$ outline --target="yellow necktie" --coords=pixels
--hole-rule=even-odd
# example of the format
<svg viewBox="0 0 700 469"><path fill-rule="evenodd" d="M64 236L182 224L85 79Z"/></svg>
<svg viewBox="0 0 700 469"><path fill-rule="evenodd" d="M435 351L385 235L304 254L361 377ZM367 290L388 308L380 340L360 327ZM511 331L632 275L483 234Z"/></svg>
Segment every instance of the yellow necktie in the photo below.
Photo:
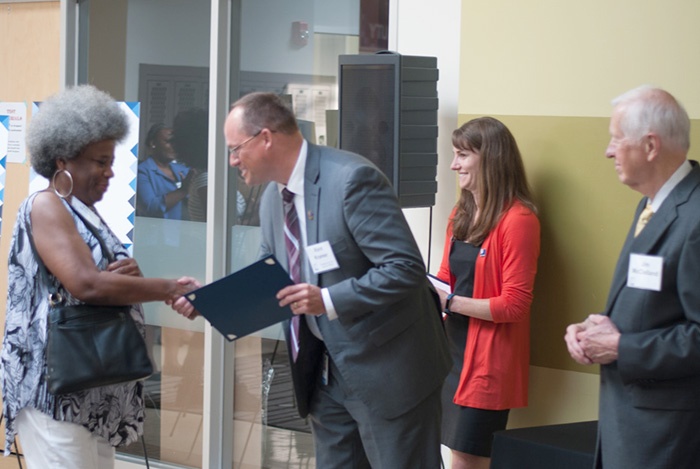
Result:
<svg viewBox="0 0 700 469"><path fill-rule="evenodd" d="M639 216L635 230L635 238L639 234L646 225L649 220L654 213L652 209L650 204L647 204Z"/></svg>

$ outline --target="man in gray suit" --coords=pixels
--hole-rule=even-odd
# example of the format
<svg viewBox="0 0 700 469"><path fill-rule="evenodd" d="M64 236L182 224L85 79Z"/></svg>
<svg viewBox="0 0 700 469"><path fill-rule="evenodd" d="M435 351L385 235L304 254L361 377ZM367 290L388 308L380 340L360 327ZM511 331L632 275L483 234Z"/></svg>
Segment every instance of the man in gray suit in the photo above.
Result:
<svg viewBox="0 0 700 469"><path fill-rule="evenodd" d="M237 167L248 185L271 182L261 199L262 255L273 253L287 268L286 230L283 191L292 202L300 225L300 282L279 291L280 306L290 305L299 319L299 331L288 337L293 375L300 415L309 414L319 468L419 468L434 469L440 467L440 391L449 367L449 359L438 304L426 279L421 256L388 180L373 164L358 155L312 144L303 139L291 110L273 93L252 93L235 102L225 124L225 137L230 150L230 166Z"/></svg>
<svg viewBox="0 0 700 469"><path fill-rule="evenodd" d="M670 94L660 89L645 86L630 91L615 99L610 125L611 139L605 155L613 159L620 181L643 195L617 264L605 311L567 328L565 339L570 354L579 364L601 364L599 423L596 468L695 468L700 466L700 291L700 168L697 162L687 160L690 122L686 111Z"/></svg>

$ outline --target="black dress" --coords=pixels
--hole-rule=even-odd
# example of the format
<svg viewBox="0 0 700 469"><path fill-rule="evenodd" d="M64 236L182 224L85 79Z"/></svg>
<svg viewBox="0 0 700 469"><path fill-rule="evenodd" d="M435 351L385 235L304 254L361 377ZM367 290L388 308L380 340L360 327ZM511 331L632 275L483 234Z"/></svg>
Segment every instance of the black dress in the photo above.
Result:
<svg viewBox="0 0 700 469"><path fill-rule="evenodd" d="M442 392L443 417L442 422L442 444L454 450L479 456L490 457L493 432L505 429L509 410L498 411L479 409L461 406L454 403L453 399L458 386L463 365L470 317L458 314L452 314L445 319L445 328L453 364L452 368L445 381ZM453 240L449 260L450 270L455 276L455 285L453 291L457 296L473 297L475 265L481 247L464 242Z"/></svg>

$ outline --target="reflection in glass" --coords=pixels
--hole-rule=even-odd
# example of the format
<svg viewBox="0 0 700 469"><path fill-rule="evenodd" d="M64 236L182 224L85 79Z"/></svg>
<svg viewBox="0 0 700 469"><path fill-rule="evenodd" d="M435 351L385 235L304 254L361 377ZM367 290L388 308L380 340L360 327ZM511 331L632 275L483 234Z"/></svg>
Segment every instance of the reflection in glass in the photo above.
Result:
<svg viewBox="0 0 700 469"><path fill-rule="evenodd" d="M81 18L79 40L81 81L90 83L110 93L116 100L139 103L139 177L133 183L138 213L134 221L134 254L146 276L159 275L169 278L190 275L201 280L205 278L206 223L190 221L187 205L194 174L188 179L189 167L171 158L179 158L168 146L176 114L194 107L203 109L205 127L208 121L210 17L210 1L179 0L175 9L171 0L116 0L108 2L80 0ZM152 303L145 309L149 342L157 372L146 381L147 400L145 434L149 458L196 468L202 465L203 346L203 319L191 322L178 317L167 305ZM140 443L118 449L119 453L143 454Z"/></svg>
<svg viewBox="0 0 700 469"><path fill-rule="evenodd" d="M144 434L149 459L173 462L192 467L201 467L202 447L203 370L204 336L201 332L149 325L147 329L147 342L151 348L158 371L145 381L146 414ZM128 453L141 456L143 453L140 445L132 445L126 449Z"/></svg>
<svg viewBox="0 0 700 469"><path fill-rule="evenodd" d="M314 144L337 146L338 136L337 87L338 55L359 53L360 30L376 32L374 43L377 48L387 42L388 1L370 2L371 11L364 15L367 24L360 24L360 0L314 1L291 4L278 3L273 16L261 2L242 0L241 18L232 18L233 28L240 24L240 63L232 64L232 101L250 92L267 91L282 95L293 109L305 139ZM234 447L233 467L270 468L314 468L315 464L312 438L307 422L299 417L293 395L288 357L281 326L277 325L237 341L235 350ZM233 269L245 266L248 259L241 259L241 253L248 250L234 248L244 239L259 238L259 221L243 217L238 221L228 220L233 247L230 262ZM247 187L240 180L236 189L252 202L257 202L262 188ZM295 28L300 18L307 21L310 36L299 42Z"/></svg>
<svg viewBox="0 0 700 469"><path fill-rule="evenodd" d="M224 154L215 169L193 160L207 154L207 148L183 136L208 124L209 102L210 2L198 0L179 0L175 9L172 0L118 0L107 2L80 1L80 10L90 16L80 30L80 76L112 94L115 99L140 103L140 159L143 163L150 157L147 133L153 124L161 124L187 139L176 153L177 162L186 166L172 169L176 189L186 188L180 216L168 215L167 205L160 216L139 209L134 224L134 253L145 275L167 277L187 275L205 279L206 243L206 189L200 195L195 215L185 205L197 198L192 187L206 187L208 172L227 170ZM358 53L361 31L367 31L374 47L381 47L387 36L386 0L305 0L297 2L276 2L272 10L267 2L236 0L231 19L231 32L239 49L231 52L231 101L250 91L271 91L290 96L290 103L305 129L305 136L313 143L337 146L337 56ZM279 325L236 342L235 357L228 357L235 365L235 396L229 396L227 405L234 405L234 467L314 467L313 449L306 422L298 418L289 381L288 360ZM150 459L201 468L202 450L203 356L203 319L190 322L178 317L165 305L151 304L145 309L149 338L158 372L145 383L149 395L146 420L146 437ZM229 179L228 197L231 212L226 222L229 257L227 265L231 271L242 268L257 258L259 243L258 203L263 187L247 187L232 170ZM201 120L178 132L175 116L194 108L205 111ZM308 36L298 42L292 24L306 22ZM140 444L119 451L141 455ZM203 151L185 150L189 142ZM183 173L193 167L191 183ZM194 174L205 176L195 185ZM368 14L360 14L365 8L376 8ZM136 198L145 191L139 183Z"/></svg>
<svg viewBox="0 0 700 469"><path fill-rule="evenodd" d="M145 148L145 158L138 162L136 215L179 220L188 219L186 198L192 177L188 167L176 161L176 155L171 144L173 130L162 123L157 123L152 125L147 134L144 144Z"/></svg>
<svg viewBox="0 0 700 469"><path fill-rule="evenodd" d="M178 160L189 168L192 174L187 186L187 207L190 221L206 222L207 206L208 164L208 113L204 108L194 107L178 113L174 119L171 143Z"/></svg>

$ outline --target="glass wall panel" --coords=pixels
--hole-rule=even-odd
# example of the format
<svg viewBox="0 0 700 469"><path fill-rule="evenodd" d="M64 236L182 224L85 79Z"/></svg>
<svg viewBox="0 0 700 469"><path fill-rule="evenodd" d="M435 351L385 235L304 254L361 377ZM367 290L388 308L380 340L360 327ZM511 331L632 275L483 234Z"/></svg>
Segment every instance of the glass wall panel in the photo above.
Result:
<svg viewBox="0 0 700 469"><path fill-rule="evenodd" d="M91 83L108 92L117 100L140 103L138 170L153 177L171 195L151 205L145 198L150 183L146 177L134 184L133 253L146 276L177 277L184 274L205 280L206 248L206 189L208 177L206 140L209 87L210 14L212 2L204 0L79 0L80 12L78 77L81 83ZM231 0L231 43L230 94L232 100L250 91L271 91L284 95L294 110L305 138L315 144L337 146L337 55L370 52L385 48L388 12L387 0ZM280 324L236 341L228 360L235 365L234 393L225 404L234 407L233 468L315 468L313 447L308 423L298 417L292 392L288 357ZM204 367L204 319L191 322L179 317L164 304L145 304L149 341L157 371L146 383L147 407L145 438L150 459L185 467L202 468L202 455L209 451L203 438ZM247 187L231 169L226 197L229 202L227 226L227 271L234 272L257 259L260 240L258 203L263 187ZM122 454L143 455L140 443L121 449ZM159 139L148 139L149 130L160 123ZM167 153L183 166L167 164Z"/></svg>
<svg viewBox="0 0 700 469"><path fill-rule="evenodd" d="M205 276L208 99L209 93L210 2L199 0L84 0L80 2L78 77L81 83L90 83L108 92L118 101L139 102L140 106L134 108L139 117L137 178L131 185L136 192L131 201L136 211L129 216L133 222L133 253L145 276L175 278L185 274L203 280ZM157 371L145 382L146 396L145 440L149 459L190 467L202 467L204 320L189 321L180 317L164 304L144 304L147 326L147 337ZM118 450L124 454L143 455L141 442Z"/></svg>
<svg viewBox="0 0 700 469"><path fill-rule="evenodd" d="M361 29L378 32L377 18L384 18L384 35L387 27L388 3L362 0L363 8L373 9L373 14L361 15L360 0L302 0L291 2L280 0L240 0L240 16L232 18L232 28L239 31L240 48L231 55L238 59L231 67L231 95L233 100L252 91L268 91L283 95L293 109L305 139L314 144L337 146L337 91L338 55L359 53ZM237 341L235 353L234 468L312 468L316 466L310 429L307 421L298 416L293 395L287 350L281 324ZM260 239L259 219L230 223L232 243L244 242L253 249ZM247 187L239 179L235 189L238 198L243 193L246 209L254 208L255 214L261 187ZM236 270L255 260L251 250L233 248L231 252L231 268ZM382 17L377 10L385 11Z"/></svg>

